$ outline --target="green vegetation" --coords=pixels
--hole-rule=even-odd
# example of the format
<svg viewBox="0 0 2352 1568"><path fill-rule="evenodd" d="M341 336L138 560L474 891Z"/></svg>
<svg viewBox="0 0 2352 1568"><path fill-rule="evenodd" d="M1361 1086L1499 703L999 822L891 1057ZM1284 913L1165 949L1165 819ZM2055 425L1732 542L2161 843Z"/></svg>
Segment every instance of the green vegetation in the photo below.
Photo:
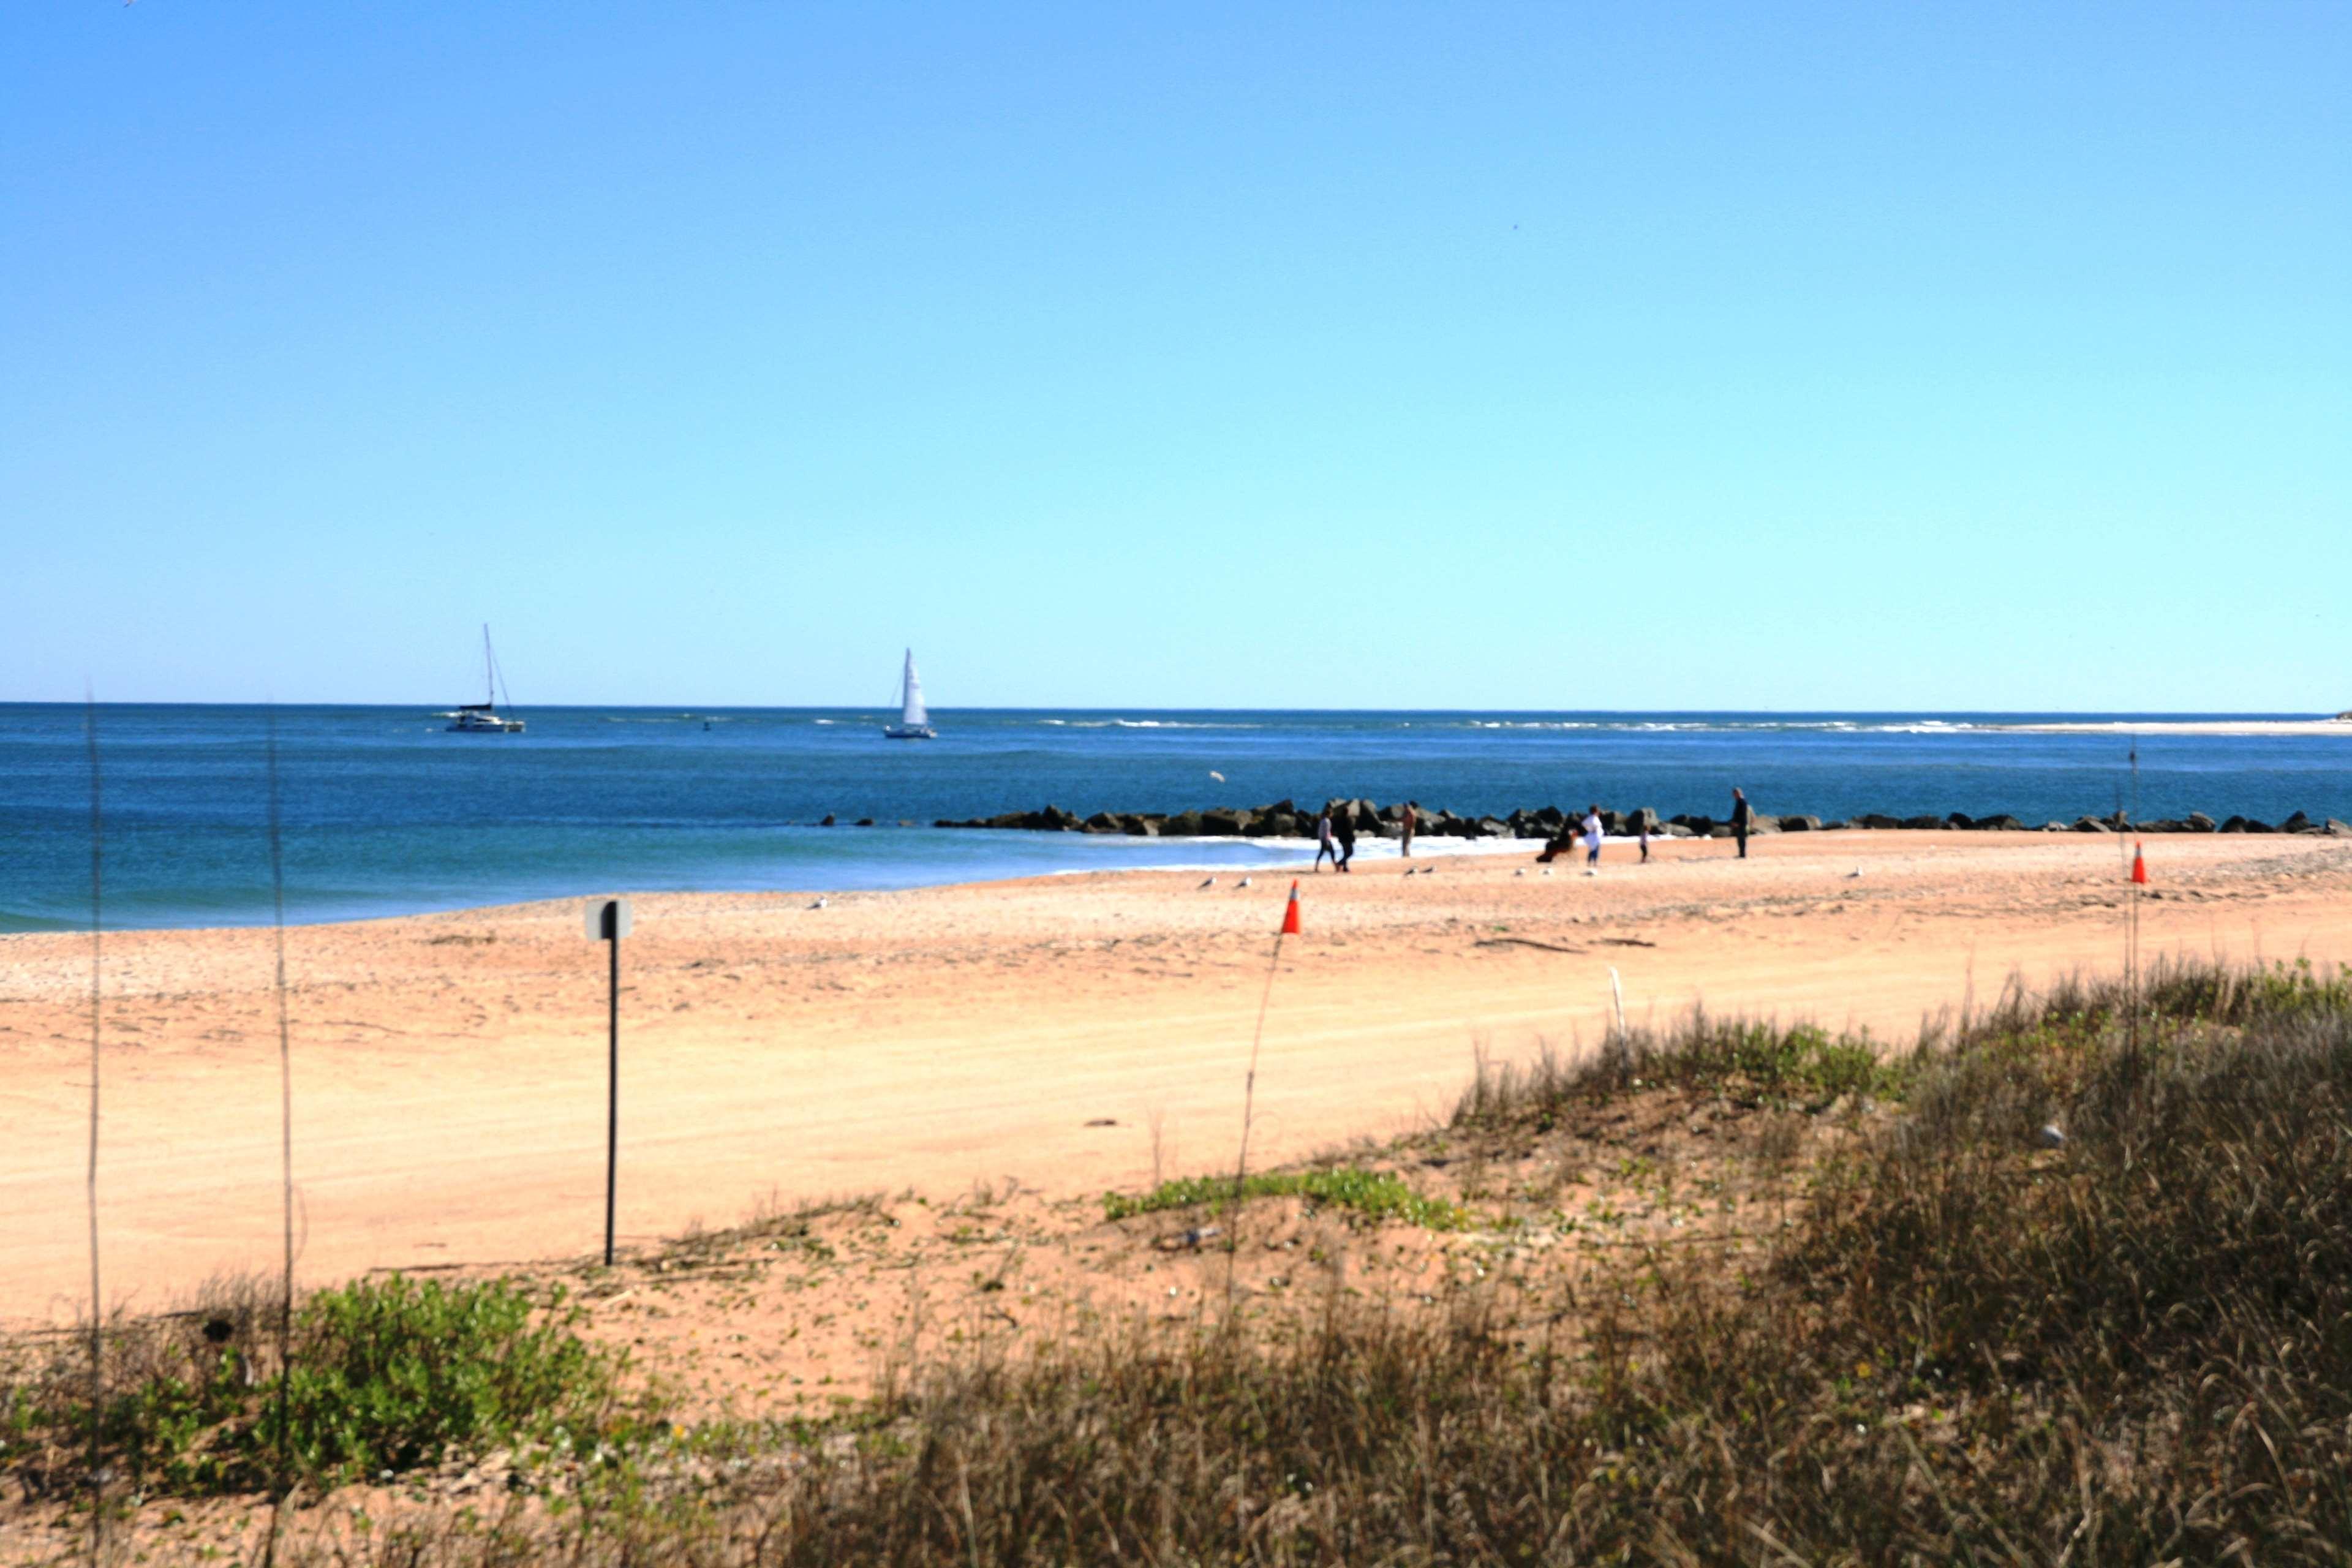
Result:
<svg viewBox="0 0 2352 1568"><path fill-rule="evenodd" d="M1594 1060L1568 1066L1548 1050L1527 1067L1483 1064L1454 1110L1453 1125L1465 1130L1524 1124L1544 1131L1566 1110L1643 1088L1672 1088L1772 1105L1801 1104L1817 1107L1851 1093L1899 1097L1909 1077L1908 1063L1889 1060L1867 1034L1832 1036L1810 1023L1781 1028L1768 1024L1715 1019L1699 1013L1670 1035L1634 1031L1611 1037Z"/></svg>
<svg viewBox="0 0 2352 1568"><path fill-rule="evenodd" d="M590 1447L621 1408L614 1390L621 1358L580 1341L560 1301L544 1310L504 1280L447 1286L394 1275L311 1295L297 1307L292 1329L293 1373L282 1390L289 1477L320 1487L436 1463L445 1458L530 1442L563 1449ZM133 1489L182 1495L263 1488L275 1473L281 1387L269 1349L277 1303L251 1282L231 1282L190 1313L111 1326L106 1337L108 1384L99 1422L101 1456L118 1461ZM90 1415L85 1339L0 1382L0 1469L18 1471L30 1489L45 1489L82 1463Z"/></svg>
<svg viewBox="0 0 2352 1568"><path fill-rule="evenodd" d="M1326 1206L1342 1208L1375 1221L1392 1219L1434 1230L1454 1230L1469 1224L1470 1214L1452 1203L1418 1194L1397 1175L1350 1166L1296 1172L1275 1172L1246 1176L1240 1189L1241 1197L1297 1196ZM1202 1176L1169 1181L1141 1196L1105 1194L1106 1216L1114 1221L1146 1213L1207 1205L1220 1212L1233 1205L1236 1186L1232 1177Z"/></svg>

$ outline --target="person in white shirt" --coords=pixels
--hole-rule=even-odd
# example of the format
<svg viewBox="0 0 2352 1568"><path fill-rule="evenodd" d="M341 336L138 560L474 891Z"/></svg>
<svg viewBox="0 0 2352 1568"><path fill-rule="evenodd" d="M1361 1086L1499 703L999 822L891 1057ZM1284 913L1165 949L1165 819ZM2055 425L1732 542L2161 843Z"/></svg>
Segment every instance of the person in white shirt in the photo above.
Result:
<svg viewBox="0 0 2352 1568"><path fill-rule="evenodd" d="M1602 829L1597 804L1591 806L1581 825L1587 849L1587 868L1597 868L1602 840Z"/></svg>

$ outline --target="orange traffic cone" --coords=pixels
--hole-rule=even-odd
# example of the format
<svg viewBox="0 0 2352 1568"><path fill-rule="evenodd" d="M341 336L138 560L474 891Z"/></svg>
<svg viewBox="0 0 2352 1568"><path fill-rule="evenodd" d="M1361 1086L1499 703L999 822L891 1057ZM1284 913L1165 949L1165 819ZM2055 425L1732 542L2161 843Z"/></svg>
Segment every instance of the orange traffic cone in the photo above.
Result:
<svg viewBox="0 0 2352 1568"><path fill-rule="evenodd" d="M2147 884L2149 879L2142 852L2142 845L2136 841L2130 876L2130 880L2136 884Z"/></svg>
<svg viewBox="0 0 2352 1568"><path fill-rule="evenodd" d="M1301 931L1297 879L1294 879L1289 894L1285 914L1280 930L1280 934L1299 934Z"/></svg>

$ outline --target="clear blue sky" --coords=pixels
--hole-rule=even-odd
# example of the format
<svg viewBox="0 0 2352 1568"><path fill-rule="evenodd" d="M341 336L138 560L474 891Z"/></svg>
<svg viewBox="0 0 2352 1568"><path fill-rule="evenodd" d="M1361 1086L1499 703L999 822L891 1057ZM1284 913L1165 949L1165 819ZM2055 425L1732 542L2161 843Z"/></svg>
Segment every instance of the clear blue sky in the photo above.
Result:
<svg viewBox="0 0 2352 1568"><path fill-rule="evenodd" d="M2352 5L868 5L709 0L293 5L47 0L9 6L0 45L0 699L373 700L445 702L469 694L479 622L492 622L517 702L875 703L912 642L939 705L2324 710L2352 700Z"/></svg>

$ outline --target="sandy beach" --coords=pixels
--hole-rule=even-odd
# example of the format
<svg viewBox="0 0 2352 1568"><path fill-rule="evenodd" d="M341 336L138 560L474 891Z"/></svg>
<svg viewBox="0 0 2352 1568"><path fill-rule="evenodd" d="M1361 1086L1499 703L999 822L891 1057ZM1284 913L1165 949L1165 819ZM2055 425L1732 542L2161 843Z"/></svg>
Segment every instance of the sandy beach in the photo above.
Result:
<svg viewBox="0 0 2352 1568"><path fill-rule="evenodd" d="M1112 873L863 895L645 896L624 955L622 1237L636 1243L738 1220L761 1202L879 1191L948 1194L1003 1176L1066 1196L1226 1164L1238 1134L1242 1074L1288 878ZM2120 966L2124 846L2105 835L1849 833L1764 837L1743 865L1720 842L1666 842L1646 868L1615 846L1600 878L1517 856L1459 857L1304 879L1305 932L1285 945L1265 1026L1255 1148L1272 1161L1442 1117L1481 1052L1499 1058L1593 1043L1607 1026L1615 970L1630 1020L1664 1020L1695 1005L1911 1038L1926 1015L1993 998L2007 980ZM369 1268L577 1257L601 1237L604 1107L604 957L569 901L288 931L302 1279L315 1285ZM110 1300L152 1310L214 1271L268 1266L277 1251L278 1075L268 930L110 932L104 949L101 1215ZM87 1287L83 1203L90 946L84 935L0 937L0 1209L11 1216L0 1320L70 1317ZM2144 948L2252 960L2352 960L2352 841L2218 835L2152 840Z"/></svg>

